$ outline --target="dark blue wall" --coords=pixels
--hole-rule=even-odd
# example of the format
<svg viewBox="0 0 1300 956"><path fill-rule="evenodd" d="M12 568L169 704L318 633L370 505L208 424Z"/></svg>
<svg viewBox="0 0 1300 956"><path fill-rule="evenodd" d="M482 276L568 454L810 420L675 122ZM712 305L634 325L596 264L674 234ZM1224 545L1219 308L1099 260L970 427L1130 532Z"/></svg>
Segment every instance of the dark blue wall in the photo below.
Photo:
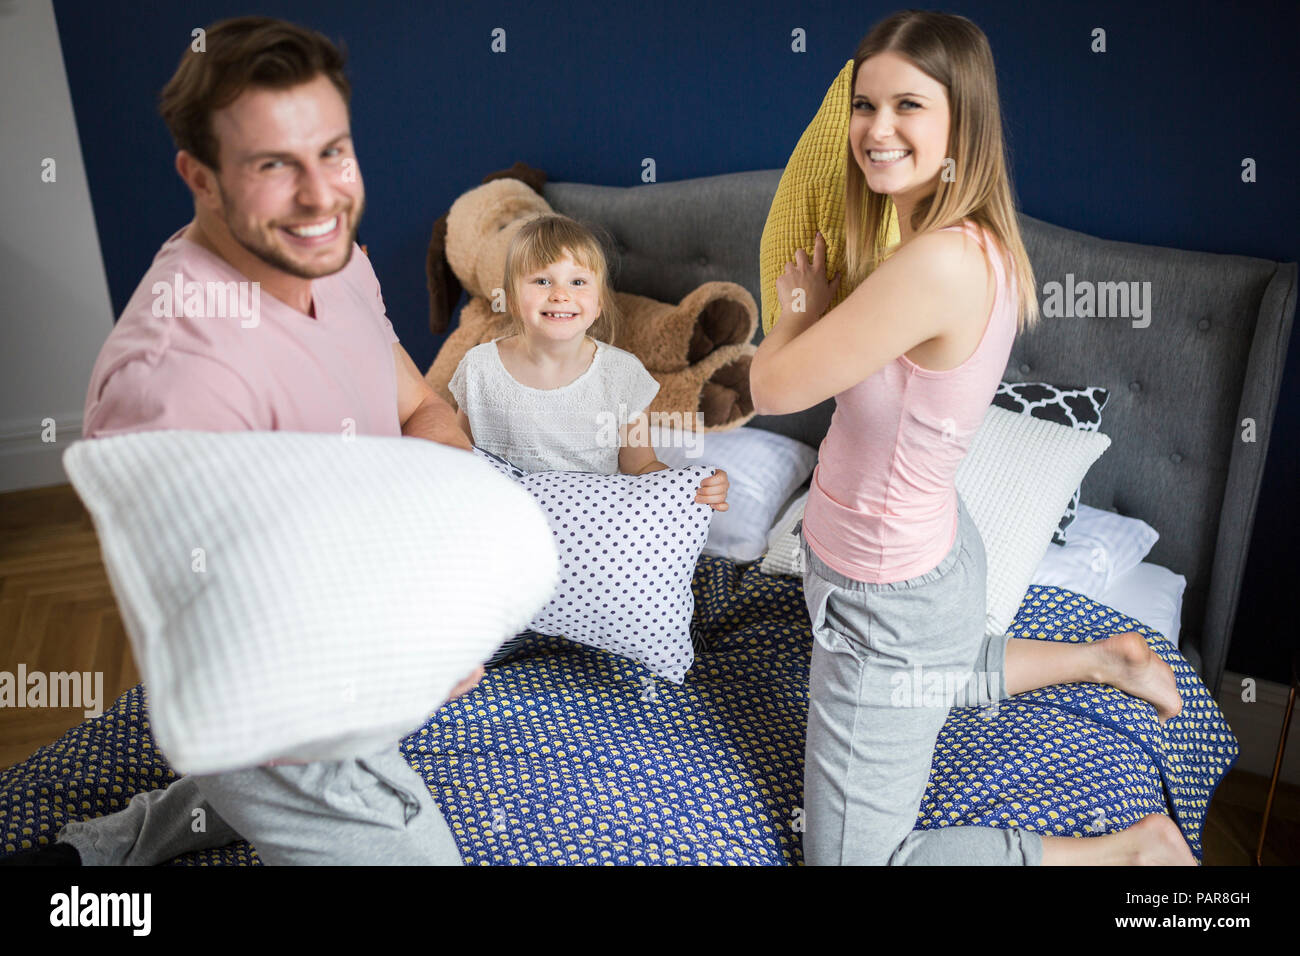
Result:
<svg viewBox="0 0 1300 956"><path fill-rule="evenodd" d="M560 180L625 186L638 183L641 157L655 156L660 181L782 166L832 78L873 23L899 7L871 2L795 5L778 0L737 3L511 3L263 2L256 7L218 2L56 2L55 7L114 305L121 310L163 239L190 219L191 199L171 168L173 148L155 109L156 96L187 46L191 28L251 11L294 19L344 41L350 53L354 134L367 185L368 212L362 227L394 325L417 365L426 368L440 343L429 336L423 260L432 222L485 174L521 160ZM997 61L1017 192L1026 213L1060 225L1113 239L1290 261L1300 260L1296 38L1300 33L1300 6L1292 2L1258 4L1113 2L1031 4L1020 0L990 0L947 7L971 18L987 32ZM1300 539L1298 350L1292 348L1229 668L1282 681L1297 637L1285 608L1297 569L1293 542ZM1239 163L1246 155L1258 160L1258 182L1242 184ZM490 31L507 29L508 54L489 52ZM806 29L808 53L790 53L790 30ZM1108 52L1089 52L1094 27L1106 28Z"/></svg>

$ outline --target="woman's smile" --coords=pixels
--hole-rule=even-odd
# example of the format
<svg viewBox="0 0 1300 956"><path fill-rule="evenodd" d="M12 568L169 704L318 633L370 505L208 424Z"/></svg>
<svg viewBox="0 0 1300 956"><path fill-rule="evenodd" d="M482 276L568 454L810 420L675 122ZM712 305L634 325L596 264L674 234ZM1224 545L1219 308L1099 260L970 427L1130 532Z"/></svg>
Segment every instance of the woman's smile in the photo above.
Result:
<svg viewBox="0 0 1300 956"><path fill-rule="evenodd" d="M892 166L911 155L912 150L898 149L889 150L869 150L867 154L868 159L872 166L883 168Z"/></svg>

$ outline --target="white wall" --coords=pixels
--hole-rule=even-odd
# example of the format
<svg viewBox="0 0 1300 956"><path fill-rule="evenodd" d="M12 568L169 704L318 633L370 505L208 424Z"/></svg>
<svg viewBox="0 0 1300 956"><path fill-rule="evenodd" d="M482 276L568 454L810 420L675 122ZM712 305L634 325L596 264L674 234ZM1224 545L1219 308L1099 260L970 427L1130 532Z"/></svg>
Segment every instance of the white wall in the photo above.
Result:
<svg viewBox="0 0 1300 956"><path fill-rule="evenodd" d="M93 363L113 324L113 314L51 0L0 0L0 492L67 482L59 457L79 437L86 391ZM42 420L54 419L56 442L42 442ZM42 182L42 161L55 159L55 182Z"/></svg>

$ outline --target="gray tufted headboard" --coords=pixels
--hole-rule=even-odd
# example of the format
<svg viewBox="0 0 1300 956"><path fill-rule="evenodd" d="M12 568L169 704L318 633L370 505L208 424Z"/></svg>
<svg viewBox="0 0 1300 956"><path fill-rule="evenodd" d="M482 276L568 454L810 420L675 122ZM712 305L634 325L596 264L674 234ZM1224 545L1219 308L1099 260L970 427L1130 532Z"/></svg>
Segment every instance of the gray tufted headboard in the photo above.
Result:
<svg viewBox="0 0 1300 956"><path fill-rule="evenodd" d="M1296 302L1297 265L1254 258L1209 254L1103 240L1021 216L1022 231L1040 292L1051 281L1150 282L1150 326L1136 329L1129 318L1047 318L1015 342L1004 379L1107 387L1111 396L1101 426L1114 443L1088 473L1081 497L1087 504L1143 519L1161 534L1149 559L1187 577L1180 646L1212 691L1217 693L1230 639ZM547 184L544 196L556 211L604 227L617 245L616 286L623 291L675 302L704 281L731 280L745 286L759 302L758 257L760 238L782 170L766 170L623 188L566 183ZM751 423L819 446L829 424L833 400L792 416L760 416Z"/></svg>

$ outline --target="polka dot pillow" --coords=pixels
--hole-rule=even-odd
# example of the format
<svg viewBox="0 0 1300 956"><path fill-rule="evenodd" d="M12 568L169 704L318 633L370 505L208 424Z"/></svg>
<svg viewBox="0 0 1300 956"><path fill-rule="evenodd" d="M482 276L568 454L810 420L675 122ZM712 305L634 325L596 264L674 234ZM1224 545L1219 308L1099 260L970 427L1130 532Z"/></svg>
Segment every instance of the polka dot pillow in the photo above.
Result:
<svg viewBox="0 0 1300 956"><path fill-rule="evenodd" d="M708 535L712 508L694 501L700 482L715 470L703 465L657 471L639 476L563 471L525 472L505 460L476 446L475 452L531 492L551 527L559 559L559 584L550 602L528 624L537 633L568 638L640 662L655 674L680 684L694 660L690 628L694 607L691 585L694 569Z"/></svg>

